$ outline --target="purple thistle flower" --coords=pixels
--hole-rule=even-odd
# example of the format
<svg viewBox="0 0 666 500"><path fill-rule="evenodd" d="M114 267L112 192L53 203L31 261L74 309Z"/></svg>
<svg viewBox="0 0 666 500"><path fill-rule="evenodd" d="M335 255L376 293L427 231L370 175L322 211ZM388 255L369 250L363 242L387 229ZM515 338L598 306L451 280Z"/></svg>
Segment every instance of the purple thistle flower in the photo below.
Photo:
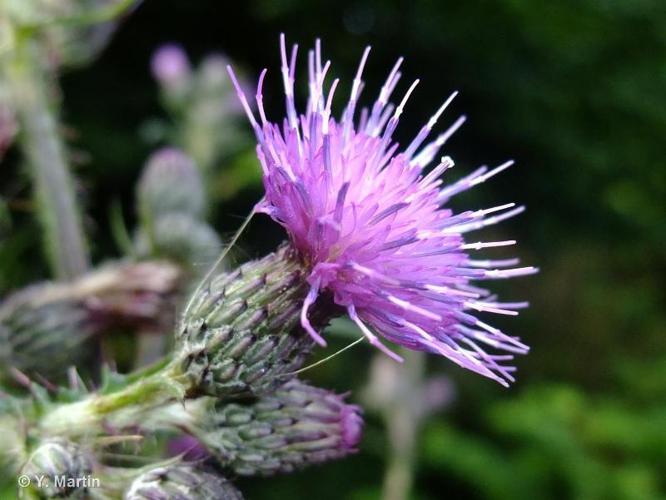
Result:
<svg viewBox="0 0 666 500"><path fill-rule="evenodd" d="M528 303L499 303L490 292L472 285L472 281L515 277L536 273L535 267L516 267L518 260L478 260L470 255L470 251L515 244L509 241L467 243L464 234L505 220L524 211L524 207L510 203L483 210L470 210L455 214L443 205L454 196L481 183L512 165L512 160L491 169L483 167L447 186L438 178L455 163L446 155L427 173L426 169L443 145L464 122L463 116L427 145L425 141L456 92L447 99L402 152L392 138L406 102L419 81L412 83L397 107L388 101L399 81L402 58L396 62L372 107L360 110L360 118L355 118L358 99L363 86L361 77L370 49L365 49L345 108L339 120L331 116L331 105L339 80L325 84L331 61L322 62L320 41L308 54L309 94L306 111L299 115L293 102L297 44L288 58L283 34L281 38L282 77L286 96L287 117L281 126L268 121L263 107L262 90L266 69L260 75L256 97L258 122L230 67L229 72L258 140L257 153L262 166L266 195L255 208L284 226L307 271L310 288L302 308L301 324L320 345L326 342L311 326L307 313L322 292L330 293L373 345L395 359L402 360L381 343L374 331L391 342L416 350L437 353L466 368L506 385L514 380L515 367L506 365L514 356L529 350L517 337L509 336L475 317L475 311L514 315ZM506 352L497 355L486 351L487 347Z"/></svg>

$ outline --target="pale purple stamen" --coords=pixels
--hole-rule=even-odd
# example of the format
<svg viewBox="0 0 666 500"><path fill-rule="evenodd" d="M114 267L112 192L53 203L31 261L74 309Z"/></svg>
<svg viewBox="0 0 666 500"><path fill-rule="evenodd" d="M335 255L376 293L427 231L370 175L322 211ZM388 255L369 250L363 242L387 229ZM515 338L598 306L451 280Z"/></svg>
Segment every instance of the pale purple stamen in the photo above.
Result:
<svg viewBox="0 0 666 500"><path fill-rule="evenodd" d="M457 95L458 91L454 91L440 107L437 111L429 120L405 151L405 155L411 159L413 155L418 148L428 136L437 122L439 118Z"/></svg>
<svg viewBox="0 0 666 500"><path fill-rule="evenodd" d="M435 141L425 146L411 161L412 164L422 168L430 163L440 149L455 133L466 121L466 116L462 115L443 133L438 136Z"/></svg>

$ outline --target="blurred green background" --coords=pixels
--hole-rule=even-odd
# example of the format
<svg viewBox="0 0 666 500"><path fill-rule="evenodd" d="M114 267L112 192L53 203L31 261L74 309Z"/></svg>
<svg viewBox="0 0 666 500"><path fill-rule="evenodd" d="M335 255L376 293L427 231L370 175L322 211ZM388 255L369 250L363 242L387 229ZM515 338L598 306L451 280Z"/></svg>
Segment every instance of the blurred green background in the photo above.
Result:
<svg viewBox="0 0 666 500"><path fill-rule="evenodd" d="M468 121L446 148L458 165L446 175L453 180L482 163L494 165L513 157L518 166L456 200L455 207L475 209L512 201L527 204L528 213L483 233L484 239L518 238L521 261L542 268L536 277L492 284L505 298L531 301L531 308L516 319L493 318L495 324L520 337L533 348L529 355L518 360L518 382L507 390L434 356L427 360L427 371L450 376L455 395L424 422L417 444L413 498L526 499L666 499L666 171L666 3L661 0L565 0L557 2L517 0L462 2L431 0L263 0L243 2L147 0L121 24L110 46L91 64L62 75L63 113L71 150L78 157L77 172L95 262L120 253L110 236L109 207L117 199L131 222L134 187L143 163L158 141L151 132L156 119L168 120L149 70L150 55L164 42L180 42L195 63L210 52L222 52L254 82L262 67L269 67L265 100L270 118L284 115L279 70L278 34L308 48L319 35L333 71L348 87L365 44L374 47L365 74L365 100L374 95L398 55L406 57L401 92L413 78L421 79L398 128L398 141L407 142L454 88L461 91L442 124L466 113ZM359 455L337 463L280 478L238 481L248 498L374 499L380 497L388 446L386 428L379 414L369 410L365 437ZM2 166L2 192L12 226L2 227L0 292L48 277L30 207L19 202L30 194L13 149ZM234 231L261 195L258 164L254 161L248 125L242 124L247 132L238 149L215 165L213 224L224 235ZM307 373L313 383L343 391L352 388L353 398L361 403L373 352L361 346ZM259 256L273 248L285 234L268 219L257 219L242 240L240 258ZM328 353L348 342L342 338L333 341ZM302 58L298 69L303 77L307 69Z"/></svg>

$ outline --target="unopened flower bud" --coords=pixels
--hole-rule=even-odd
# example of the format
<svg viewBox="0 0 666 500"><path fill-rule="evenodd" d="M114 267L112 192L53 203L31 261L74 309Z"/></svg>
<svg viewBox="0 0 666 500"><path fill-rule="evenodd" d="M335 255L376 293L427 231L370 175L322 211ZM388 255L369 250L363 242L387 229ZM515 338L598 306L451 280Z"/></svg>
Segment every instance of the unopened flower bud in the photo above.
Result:
<svg viewBox="0 0 666 500"><path fill-rule="evenodd" d="M151 61L151 71L156 80L168 90L173 90L183 86L189 78L191 73L190 63L184 49L179 44L166 44L157 49L153 55Z"/></svg>
<svg viewBox="0 0 666 500"><path fill-rule="evenodd" d="M148 159L137 188L137 195L140 214L147 224L165 214L175 212L188 214L195 218L201 218L205 208L205 192L200 174L192 159L179 149L169 147L158 150Z"/></svg>
<svg viewBox="0 0 666 500"><path fill-rule="evenodd" d="M109 265L89 273L71 283L45 283L31 286L8 297L0 308L0 371L13 367L29 372L37 372L46 376L62 375L67 367L82 360L88 352L84 342L91 337L115 327L161 330L171 325L169 315L178 285L179 271L174 265L161 262L145 262L140 264L126 263Z"/></svg>
<svg viewBox="0 0 666 500"><path fill-rule="evenodd" d="M152 228L152 238L144 231L140 231L135 238L136 251L140 255L167 258L185 266L196 266L202 270L219 255L221 244L219 236L210 225L195 218L185 213L177 213L173 212L159 217L154 222Z"/></svg>
<svg viewBox="0 0 666 500"><path fill-rule="evenodd" d="M181 370L190 378L190 387L200 393L222 396L261 394L284 382L290 373L299 367L314 345L311 337L300 328L299 319L307 287L302 278L301 264L296 260L287 246L262 259L247 263L231 272L220 274L197 291L183 317L177 333L177 359L181 364ZM322 315L314 317L316 323L323 324L327 318Z"/></svg>
<svg viewBox="0 0 666 500"><path fill-rule="evenodd" d="M191 464L177 463L152 469L142 474L134 480L123 496L125 500L177 500L181 499L212 500L242 500L242 494L225 478L213 471Z"/></svg>
<svg viewBox="0 0 666 500"><path fill-rule="evenodd" d="M78 444L63 439L55 438L38 445L21 470L21 476L27 476L37 495L42 498L70 497L81 489L80 485L86 483L86 479L91 477L93 467L92 460L88 452Z"/></svg>
<svg viewBox="0 0 666 500"><path fill-rule="evenodd" d="M215 168L228 157L245 149L247 141L244 131L239 128L237 118L243 114L243 109L236 98L226 68L230 62L225 55L213 53L207 56L202 60L193 74L191 91L179 110L186 124L180 131L182 135L180 140L184 147L195 160L202 171L212 175L220 181L215 183L216 194L229 197L229 192L236 192L245 185L258 182L259 177L251 173L252 169L243 169L242 173L225 172ZM255 90L242 78L238 81L247 91L250 96Z"/></svg>
<svg viewBox="0 0 666 500"><path fill-rule="evenodd" d="M207 90L215 90L218 92L221 90L232 93L233 89L226 70L226 66L231 62L223 55L218 53L214 53L209 55L203 59L197 70L200 86Z"/></svg>
<svg viewBox="0 0 666 500"><path fill-rule="evenodd" d="M235 116L242 115L244 110L235 95L233 86L226 69L231 62L224 54L214 53L204 58L197 70L198 99L197 111L203 111L206 101L210 104L215 99L219 103L215 106L209 106L209 118L215 116L218 126L225 126L225 131L230 131L229 120ZM251 82L242 76L238 74L238 82L240 86L247 95L254 95L256 91Z"/></svg>
<svg viewBox="0 0 666 500"><path fill-rule="evenodd" d="M37 371L41 374L50 377L63 373L67 366L80 360L90 352L85 342L97 332L98 324L78 302L64 301L51 302L34 308L30 308L31 298L39 294L38 289L32 288L22 295L19 300L14 296L11 304L5 304L0 312L0 357L3 373L11 366L27 372ZM43 362L48 358L48 363Z"/></svg>
<svg viewBox="0 0 666 500"><path fill-rule="evenodd" d="M361 437L363 424L360 407L345 403L344 397L327 390L314 387L294 379L281 386L274 394L265 396L250 404L227 404L217 402L214 410L206 413L206 422L198 438L221 463L240 475L271 474L296 470L306 466L344 457L355 451Z"/></svg>

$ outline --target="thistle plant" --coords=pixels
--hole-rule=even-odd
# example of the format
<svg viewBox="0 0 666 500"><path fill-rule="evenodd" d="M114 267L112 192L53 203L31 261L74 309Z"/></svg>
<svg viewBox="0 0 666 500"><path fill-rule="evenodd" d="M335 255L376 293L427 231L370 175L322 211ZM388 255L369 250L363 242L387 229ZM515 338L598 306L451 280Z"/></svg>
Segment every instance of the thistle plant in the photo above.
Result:
<svg viewBox="0 0 666 500"><path fill-rule="evenodd" d="M314 348L326 345L324 330L331 319L346 315L357 325L360 336L397 363L403 360L380 339L410 350L437 354L505 386L514 380L513 355L527 353L527 345L476 317L480 312L513 315L527 303L501 302L474 282L533 274L534 267L517 267L517 260L477 260L470 252L511 244L515 241L469 242L464 235L519 214L523 209L512 204L455 213L445 205L452 198L511 166L511 161L489 170L485 166L444 187L439 176L454 165L447 155L426 171L442 146L464 121L461 117L430 142L425 141L455 94L450 96L402 152L392 138L405 105L418 81L411 85L396 107L388 102L400 79L400 60L396 62L372 107L357 111L363 71L370 49L364 51L347 103L339 119L332 117L333 97L340 81L325 82L331 63L323 63L320 42L308 53L309 93L305 111L298 115L294 93L297 47L288 56L284 36L280 46L287 115L282 125L269 122L262 103L266 69L260 75L255 98L258 119L231 67L228 73L257 139L265 193L250 215L263 212L285 228L288 239L268 255L222 271L220 265L246 223L182 305L169 354L155 364L124 375L106 368L91 391L74 375L69 388L50 387L50 394L30 383L33 396L10 400L18 410L3 415L17 432L5 457L14 472L93 475L107 483L95 493L84 488L71 491L38 489L35 495L94 494L103 498L241 498L241 494L226 478L284 473L347 456L358 449L363 425L361 409L334 392L306 384L297 378ZM84 278L65 287L38 287L7 301L3 322L8 346L17 351L25 339L39 338L31 347L36 350L55 330L59 343L94 334L100 310L131 318L142 313L155 322L165 314L154 303L150 281L139 280L135 289L125 275L114 284L126 295L97 293ZM139 224L135 246L147 255L170 256L184 266L195 257L207 204L201 175L186 153L168 147L150 158L137 188ZM153 60L153 71L175 100L192 74L188 61L173 46ZM205 451L206 459L188 463L182 455L170 460L144 443L175 437L194 439ZM128 443L137 443L145 463L140 467L122 462L114 452Z"/></svg>

